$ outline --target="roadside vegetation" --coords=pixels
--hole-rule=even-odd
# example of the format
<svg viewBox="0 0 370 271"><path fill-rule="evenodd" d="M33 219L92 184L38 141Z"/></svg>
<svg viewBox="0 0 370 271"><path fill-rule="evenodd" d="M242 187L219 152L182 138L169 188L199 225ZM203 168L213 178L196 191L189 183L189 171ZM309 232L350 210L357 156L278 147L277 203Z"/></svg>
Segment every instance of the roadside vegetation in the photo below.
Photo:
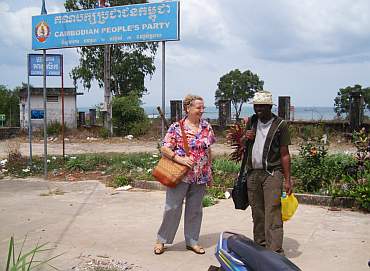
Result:
<svg viewBox="0 0 370 271"><path fill-rule="evenodd" d="M53 250L55 248L48 247L49 243L44 243L40 244L39 241L31 250L27 251L24 250L25 244L27 240L27 236L26 235L18 251L16 249L16 244L15 240L13 236L11 236L8 249L8 254L6 260L6 266L5 271L12 271L35 270L39 270L40 267L44 266L48 266L50 269L59 270L59 269L52 265L50 262L54 259L62 255L63 254L59 254L45 260L38 260L37 258L40 254L44 254L48 252Z"/></svg>
<svg viewBox="0 0 370 271"><path fill-rule="evenodd" d="M357 149L357 154L328 154L327 147L320 141L311 140L301 144L299 155L292 157L292 177L295 183L295 191L301 193L308 193L324 195L335 197L346 196L354 199L360 209L370 211L370 156L367 147L368 137L363 129L359 133L354 134L354 143ZM87 154L71 156L50 156L47 161L48 165L49 179L76 181L93 177L102 180L107 186L118 187L132 184L134 180L155 181L150 172L159 160L159 154L144 153L128 154ZM240 164L229 159L229 157L221 156L215 158L213 162L213 186L208 189L208 194L203 205L208 206L214 204L216 200L227 196L227 190L232 187L239 171ZM14 144L8 148L8 158L0 161L0 170L2 174L17 177L43 176L43 157L34 157L32 166L28 165L28 160L19 153L19 145Z"/></svg>

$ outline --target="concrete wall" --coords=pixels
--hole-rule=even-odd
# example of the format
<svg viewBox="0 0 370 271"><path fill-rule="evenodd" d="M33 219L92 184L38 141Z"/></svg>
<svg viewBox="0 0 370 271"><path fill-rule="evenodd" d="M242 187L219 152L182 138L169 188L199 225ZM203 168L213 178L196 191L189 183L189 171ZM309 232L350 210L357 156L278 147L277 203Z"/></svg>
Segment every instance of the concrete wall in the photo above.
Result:
<svg viewBox="0 0 370 271"><path fill-rule="evenodd" d="M64 116L65 122L67 127L72 128L77 128L76 111L76 96L64 96ZM47 119L48 123L57 121L61 124L62 120L61 98L62 97L58 96L58 102L47 102ZM23 129L28 127L28 104L26 98L21 98L20 105L20 125ZM31 109L34 110L36 109L43 110L43 96L37 95L31 96ZM33 129L35 129L43 127L43 119L32 119L32 125Z"/></svg>

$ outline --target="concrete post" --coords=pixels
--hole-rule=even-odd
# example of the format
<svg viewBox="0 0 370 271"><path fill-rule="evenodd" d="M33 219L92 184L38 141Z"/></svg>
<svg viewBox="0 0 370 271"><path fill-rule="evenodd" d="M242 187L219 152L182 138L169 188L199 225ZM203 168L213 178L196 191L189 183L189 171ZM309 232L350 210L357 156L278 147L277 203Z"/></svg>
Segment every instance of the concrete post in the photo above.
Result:
<svg viewBox="0 0 370 271"><path fill-rule="evenodd" d="M90 121L90 125L95 125L96 123L96 109L89 109L89 115Z"/></svg>
<svg viewBox="0 0 370 271"><path fill-rule="evenodd" d="M170 103L171 119L171 123L172 123L181 119L182 119L182 101L180 100L171 100Z"/></svg>
<svg viewBox="0 0 370 271"><path fill-rule="evenodd" d="M285 120L290 120L290 96L279 96L278 99L278 116L284 119Z"/></svg>
<svg viewBox="0 0 370 271"><path fill-rule="evenodd" d="M358 131L363 123L363 119L364 99L360 92L358 91L352 91L350 94L350 99L349 118L349 122L351 131L357 130Z"/></svg>
<svg viewBox="0 0 370 271"><path fill-rule="evenodd" d="M78 112L78 127L80 127L84 125L85 125L85 112Z"/></svg>
<svg viewBox="0 0 370 271"><path fill-rule="evenodd" d="M229 100L220 100L218 101L219 115L219 124L221 128L225 128L227 124L231 122L231 101Z"/></svg>

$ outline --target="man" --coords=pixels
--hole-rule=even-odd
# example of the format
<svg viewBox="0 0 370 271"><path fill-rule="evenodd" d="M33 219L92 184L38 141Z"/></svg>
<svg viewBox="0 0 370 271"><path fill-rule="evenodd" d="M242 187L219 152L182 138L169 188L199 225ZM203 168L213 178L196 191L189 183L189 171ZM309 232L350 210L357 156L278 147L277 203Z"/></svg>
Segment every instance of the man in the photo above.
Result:
<svg viewBox="0 0 370 271"><path fill-rule="evenodd" d="M288 146L290 143L290 137L287 124L284 120L278 117L271 112L273 103L271 93L267 91L260 91L255 93L252 101L255 113L248 122L246 134L248 152L246 168L249 203L251 207L254 226L253 231L255 242L271 250L284 254L282 246L283 240L283 225L281 213L281 200L283 185L287 195L291 195L293 187L290 174L290 156Z"/></svg>

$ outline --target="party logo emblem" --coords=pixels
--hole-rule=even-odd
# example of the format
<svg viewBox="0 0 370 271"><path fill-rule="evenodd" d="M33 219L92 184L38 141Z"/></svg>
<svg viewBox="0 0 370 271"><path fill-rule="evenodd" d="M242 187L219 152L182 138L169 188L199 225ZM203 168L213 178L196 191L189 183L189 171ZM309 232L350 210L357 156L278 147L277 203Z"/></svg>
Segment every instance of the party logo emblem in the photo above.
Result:
<svg viewBox="0 0 370 271"><path fill-rule="evenodd" d="M36 25L35 30L35 35L38 41L41 42L45 42L46 40L50 35L50 29L47 23L43 21L40 22L40 23Z"/></svg>

